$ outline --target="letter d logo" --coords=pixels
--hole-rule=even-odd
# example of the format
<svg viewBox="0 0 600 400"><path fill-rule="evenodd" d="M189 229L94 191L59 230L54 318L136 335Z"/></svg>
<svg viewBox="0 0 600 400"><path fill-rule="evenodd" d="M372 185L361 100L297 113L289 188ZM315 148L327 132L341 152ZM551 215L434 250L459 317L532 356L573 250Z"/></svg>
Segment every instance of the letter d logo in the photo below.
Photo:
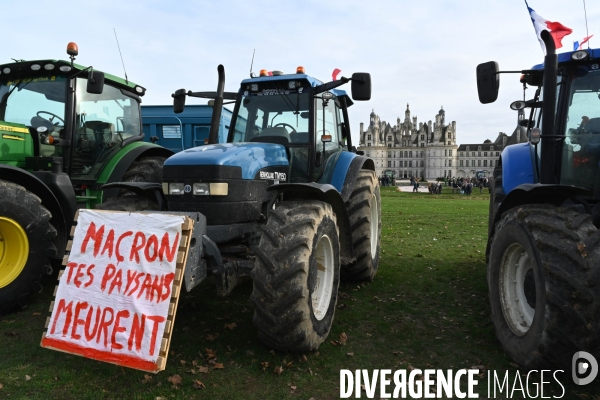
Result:
<svg viewBox="0 0 600 400"><path fill-rule="evenodd" d="M598 363L594 356L589 353L582 351L578 351L580 352L575 353L572 359L572 376L574 383L581 386L586 385L590 383L595 379L598 374ZM580 378L580 376L584 376L587 375L585 378Z"/></svg>

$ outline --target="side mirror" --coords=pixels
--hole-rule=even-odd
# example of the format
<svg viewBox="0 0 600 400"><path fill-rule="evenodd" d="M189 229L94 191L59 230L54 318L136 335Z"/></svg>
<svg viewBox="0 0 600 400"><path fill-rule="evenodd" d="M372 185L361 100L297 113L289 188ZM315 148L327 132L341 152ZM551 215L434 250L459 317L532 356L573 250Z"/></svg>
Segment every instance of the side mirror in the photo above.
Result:
<svg viewBox="0 0 600 400"><path fill-rule="evenodd" d="M351 86L352 98L356 101L366 101L371 99L371 78L369 73L355 73L352 75Z"/></svg>
<svg viewBox="0 0 600 400"><path fill-rule="evenodd" d="M499 77L498 73L499 69L497 62L492 61L484 63L478 65L476 70L477 78L477 86L479 99L482 104L492 103L497 100L499 89Z"/></svg>
<svg viewBox="0 0 600 400"><path fill-rule="evenodd" d="M525 101L515 101L510 104L510 108L515 111L524 109L527 105Z"/></svg>
<svg viewBox="0 0 600 400"><path fill-rule="evenodd" d="M173 99L174 99L173 103L173 107L174 113L178 114L184 111L186 95L187 93L185 89L178 89L180 90L176 90L174 94L172 94Z"/></svg>
<svg viewBox="0 0 600 400"><path fill-rule="evenodd" d="M104 85L104 72L92 70L88 75L87 88L87 93L94 94L102 94Z"/></svg>

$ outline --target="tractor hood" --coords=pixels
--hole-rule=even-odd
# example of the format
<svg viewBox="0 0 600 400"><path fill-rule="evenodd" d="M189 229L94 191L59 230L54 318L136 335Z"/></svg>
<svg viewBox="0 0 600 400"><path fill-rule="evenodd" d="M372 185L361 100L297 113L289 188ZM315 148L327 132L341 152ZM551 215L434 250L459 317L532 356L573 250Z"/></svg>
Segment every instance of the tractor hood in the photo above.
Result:
<svg viewBox="0 0 600 400"><path fill-rule="evenodd" d="M266 167L281 166L289 166L289 162L286 154L286 149L282 144L256 143L231 143L207 145L193 148L178 153L167 159L164 165L166 170L170 167L193 166L213 166L236 167L241 168L242 179L250 180L254 179L258 171Z"/></svg>

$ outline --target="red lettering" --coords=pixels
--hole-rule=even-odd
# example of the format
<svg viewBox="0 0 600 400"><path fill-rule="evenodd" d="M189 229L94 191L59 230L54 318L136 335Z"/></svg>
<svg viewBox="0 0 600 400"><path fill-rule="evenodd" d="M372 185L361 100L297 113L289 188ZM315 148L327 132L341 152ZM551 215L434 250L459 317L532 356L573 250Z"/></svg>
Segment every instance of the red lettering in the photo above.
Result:
<svg viewBox="0 0 600 400"><path fill-rule="evenodd" d="M68 267L67 284L69 284L71 280L72 274L76 266L77 268L78 264L79 263L73 262L69 262L66 267L67 269Z"/></svg>
<svg viewBox="0 0 600 400"><path fill-rule="evenodd" d="M108 265L105 270L104 275L102 279L101 286L101 290L104 291L106 287L108 280L112 279L115 274L116 270L116 267L112 264L108 264Z"/></svg>
<svg viewBox="0 0 600 400"><path fill-rule="evenodd" d="M164 275L161 275L160 280L159 282L159 276L155 276L151 287L150 296L149 301L153 301L155 291L157 294L157 303L159 303L162 295L162 289L164 285ZM148 294L146 297L148 298Z"/></svg>
<svg viewBox="0 0 600 400"><path fill-rule="evenodd" d="M116 285L118 288L118 292L121 293L122 277L122 271L123 270L119 269L116 274L116 275L111 284L110 287L108 294L110 295L115 287Z"/></svg>
<svg viewBox="0 0 600 400"><path fill-rule="evenodd" d="M158 254L158 246L159 248L157 236L153 234L154 235L151 235L147 242L144 253L145 257L147 261L152 262L157 258ZM154 253L150 254L150 248L151 244L153 247L153 252Z"/></svg>
<svg viewBox="0 0 600 400"><path fill-rule="evenodd" d="M170 273L165 275L164 285L165 291L160 300L161 301L163 301L169 298L171 294L171 285L174 279L174 273Z"/></svg>
<svg viewBox="0 0 600 400"><path fill-rule="evenodd" d="M127 237L132 235L134 233L131 231L127 231L121 235L117 241L115 252L118 263L122 261L124 261L124 257L121 255L120 250L120 245L122 240Z"/></svg>
<svg viewBox="0 0 600 400"><path fill-rule="evenodd" d="M144 246L146 242L146 238L143 232L137 232L134 239L130 254L130 260L131 262L135 256L135 259L136 263L140 263L140 258L138 253ZM142 243L138 243L138 240L142 241L140 242Z"/></svg>
<svg viewBox="0 0 600 400"><path fill-rule="evenodd" d="M137 313L135 313L133 317L133 321L129 338L128 343L128 350L131 351L134 343L135 343L135 348L138 353L141 349L141 345L143 337L145 326L145 321L146 317L143 313L140 320Z"/></svg>
<svg viewBox="0 0 600 400"><path fill-rule="evenodd" d="M134 270L127 270L127 280L126 287L124 293L124 294L128 294L127 293L137 274L138 273Z"/></svg>
<svg viewBox="0 0 600 400"><path fill-rule="evenodd" d="M93 264L89 266L87 270L87 274L89 278L88 282L84 285L84 288L86 288L90 286L93 282L94 278L94 275L90 272L94 269L95 265Z"/></svg>
<svg viewBox="0 0 600 400"><path fill-rule="evenodd" d="M65 305L65 299L61 299L58 304L56 311L56 315L51 330L51 334L54 334L57 322L61 312L66 312L66 317L65 322L62 334L64 337L67 333L71 322L72 316L72 307L73 301L71 301Z"/></svg>
<svg viewBox="0 0 600 400"><path fill-rule="evenodd" d="M78 302L75 307L75 313L72 330L71 333L71 338L77 340L81 339L81 335L77 334L77 329L79 324L85 324L85 320L79 318L80 311L84 310L88 307L88 303L86 302Z"/></svg>
<svg viewBox="0 0 600 400"><path fill-rule="evenodd" d="M150 292L152 288L152 277L150 274L146 274L146 276L138 293L137 298L139 299L146 290L146 300L149 300Z"/></svg>
<svg viewBox="0 0 600 400"><path fill-rule="evenodd" d="M179 243L179 234L178 232L174 241L171 249L169 246L169 238L168 233L165 233L163 237L161 242L161 246L159 250L159 255L160 261L163 261L164 256L166 252L168 262L172 262L175 255L176 255Z"/></svg>
<svg viewBox="0 0 600 400"><path fill-rule="evenodd" d="M108 348L108 327L112 324L114 316L114 310L110 307L106 307L103 311L100 324L99 324L97 337L96 338L96 343L99 343L102 335L104 332L104 346ZM110 313L110 320L106 321L106 316L109 311Z"/></svg>
<svg viewBox="0 0 600 400"><path fill-rule="evenodd" d="M96 225L92 222L91 222L81 246L81 253L85 253L87 245L90 239L94 241L94 248L93 255L95 258L100 250L101 243L103 238L105 228L103 224L97 232L96 229Z"/></svg>
<svg viewBox="0 0 600 400"><path fill-rule="evenodd" d="M104 255L105 252L108 251L109 258L112 258L114 247L114 231L115 230L111 229L108 235L104 246L102 250L101 255Z"/></svg>
<svg viewBox="0 0 600 400"><path fill-rule="evenodd" d="M139 280L140 280L141 277L145 275L145 273L141 272L135 277L135 285L127 295L130 296L136 291L140 284Z"/></svg>
<svg viewBox="0 0 600 400"><path fill-rule="evenodd" d="M79 288L80 287L82 283L79 279L79 278L84 276L83 272L81 270L86 267L86 264L80 264L77 269L77 271L74 278L74 283L77 288Z"/></svg>
<svg viewBox="0 0 600 400"><path fill-rule="evenodd" d="M155 346L156 344L156 340L158 329L158 325L163 322L165 321L165 317L159 316L147 316L148 320L152 321L153 325L152 329L149 354L150 356L154 355Z"/></svg>
<svg viewBox="0 0 600 400"><path fill-rule="evenodd" d="M118 332L125 332L126 328L120 326L120 319L123 318L128 318L130 314L128 310L122 310L117 313L111 339L111 348L116 349L122 349L123 347L124 346L116 342L116 336Z"/></svg>
<svg viewBox="0 0 600 400"><path fill-rule="evenodd" d="M92 315L94 311L93 307L90 307L85 323L85 332L84 330L86 340L89 342L89 341L93 340L96 335L98 328L101 311L100 306L99 305L96 310L96 315L95 322L93 328L93 332L92 330L91 334L89 329L91 325Z"/></svg>

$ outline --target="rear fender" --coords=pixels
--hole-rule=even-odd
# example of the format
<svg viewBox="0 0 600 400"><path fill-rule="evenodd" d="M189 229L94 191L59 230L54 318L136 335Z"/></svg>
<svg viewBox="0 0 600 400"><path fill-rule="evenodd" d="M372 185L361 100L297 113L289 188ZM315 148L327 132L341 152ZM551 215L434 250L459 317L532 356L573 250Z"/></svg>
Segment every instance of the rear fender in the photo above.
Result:
<svg viewBox="0 0 600 400"><path fill-rule="evenodd" d="M339 230L340 252L342 264L346 265L352 262L353 255L352 238L348 213L345 203L337 189L333 186L329 184L309 183L295 183L293 184L279 184L268 187L268 191L276 192L278 197L281 193L285 201L296 200L318 200L330 204L336 216Z"/></svg>
<svg viewBox="0 0 600 400"><path fill-rule="evenodd" d="M375 166L373 160L367 157L357 155L354 153L345 151L340 154L334 168L333 173L329 182L341 195L344 202L347 202L350 198L359 174L362 169L372 170L375 171Z"/></svg>

